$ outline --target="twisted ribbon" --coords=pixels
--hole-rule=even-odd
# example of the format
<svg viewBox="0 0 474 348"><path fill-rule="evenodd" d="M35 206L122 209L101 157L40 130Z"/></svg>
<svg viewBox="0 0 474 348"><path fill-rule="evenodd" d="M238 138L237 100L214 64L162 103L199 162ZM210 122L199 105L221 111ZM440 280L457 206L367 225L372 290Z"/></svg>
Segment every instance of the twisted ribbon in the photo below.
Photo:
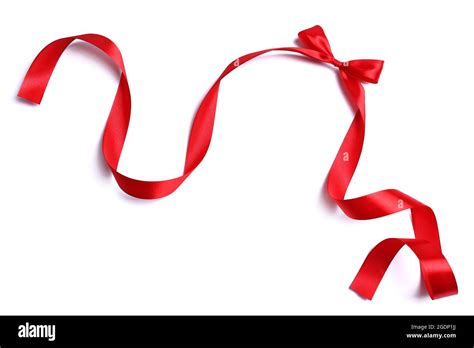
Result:
<svg viewBox="0 0 474 348"><path fill-rule="evenodd" d="M376 192L356 198L346 199L345 195L360 158L365 134L365 93L361 82L377 83L383 66L383 60L353 60L342 63L333 56L329 43L321 27L316 26L299 33L299 39L305 47L285 47L268 49L244 55L230 63L212 86L202 101L196 113L189 137L183 174L175 178L159 181L144 181L128 177L118 172L117 168L127 132L131 113L131 95L122 56L117 46L106 37L95 34L86 34L59 39L46 46L37 56L29 68L21 87L18 96L38 104L40 103L50 78L57 63L64 50L76 39L90 43L101 50L112 59L121 72L119 86L103 134L102 150L106 162L121 189L129 195L144 199L154 199L166 196L174 192L202 161L206 154L211 141L219 88L221 80L233 70L252 59L271 51L287 51L300 54L317 61L331 64L337 68L346 94L355 111L355 115L328 174L327 189L330 196L346 215L354 219L373 219L410 209L415 238L391 238L383 240L370 251L350 287L361 296L368 299L372 298L385 272L398 251L406 244L419 259L424 284L431 298L436 299L457 293L457 285L453 272L442 252L436 218L431 208L398 190L390 189Z"/></svg>

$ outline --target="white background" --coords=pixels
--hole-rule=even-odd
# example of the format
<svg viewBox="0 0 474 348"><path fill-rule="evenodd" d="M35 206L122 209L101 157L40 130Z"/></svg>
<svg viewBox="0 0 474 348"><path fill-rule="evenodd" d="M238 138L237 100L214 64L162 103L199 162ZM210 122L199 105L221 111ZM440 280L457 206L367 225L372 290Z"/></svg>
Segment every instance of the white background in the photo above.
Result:
<svg viewBox="0 0 474 348"><path fill-rule="evenodd" d="M474 78L473 21L469 2L409 1L248 1L31 1L3 1L0 6L1 55L0 67L0 314L474 314L472 197L474 193L472 82ZM266 55L239 68L222 83L212 144L206 159L175 194L157 201L140 201L122 193L104 166L100 151L101 133L116 90L119 74L103 56L85 44L73 44L61 58L41 106L32 106L15 98L29 64L44 45L60 37L91 32L103 34L115 41L122 51L131 86L133 107L131 123L119 169L125 175L147 180L166 179L181 174L189 127L201 98L228 63L243 54L264 48L293 45L299 31L317 24L323 25L337 59L373 58L386 60L379 85L367 85L367 135L361 161L349 191L349 198L386 188L397 188L431 206L437 214L444 252L457 275L460 294L431 302L421 284L417 258L405 247L393 262L372 301L365 301L347 288L370 249L385 237L409 237L413 235L408 212L371 221L355 221L344 216L325 196L323 182L352 117L337 81L335 69L280 54Z"/></svg>

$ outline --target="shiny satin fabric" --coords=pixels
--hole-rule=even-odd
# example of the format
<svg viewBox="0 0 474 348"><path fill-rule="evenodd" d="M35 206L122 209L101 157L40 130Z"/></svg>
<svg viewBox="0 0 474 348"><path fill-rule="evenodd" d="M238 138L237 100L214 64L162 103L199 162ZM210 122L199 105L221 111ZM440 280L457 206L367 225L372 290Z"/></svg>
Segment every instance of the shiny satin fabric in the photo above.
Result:
<svg viewBox="0 0 474 348"><path fill-rule="evenodd" d="M211 142L220 82L228 74L250 60L271 51L288 51L305 56L315 61L329 64L338 69L341 82L347 96L355 111L355 115L328 174L327 186L328 194L347 216L361 220L372 219L396 213L407 209L411 210L414 238L391 238L383 240L371 250L352 283L350 288L364 298L371 299L391 262L400 249L406 245L412 250L419 260L424 284L431 298L434 299L457 294L457 283L452 270L442 252L436 218L430 207L397 190L391 189L375 192L360 197L345 199L347 190L358 163L362 150L365 132L365 94L362 82L377 83L383 66L383 61L377 60L362 59L340 62L334 57L327 39L321 27L315 26L299 33L299 38L304 47L286 47L266 49L241 56L229 64L212 86L202 101L195 115L190 133L184 166L183 174L175 178L158 181L145 181L128 177L120 173L117 169L128 128L131 111L131 96L125 68L121 54L117 46L106 37L95 34L86 34L59 39L46 46L38 55L29 68L19 92L19 96L37 104L41 103L47 85L57 63L64 50L75 40L81 40L93 45L101 50L112 59L121 72L119 86L103 134L102 150L106 162L121 189L129 195L143 199L153 199L165 197L175 191L202 161L206 154Z"/></svg>

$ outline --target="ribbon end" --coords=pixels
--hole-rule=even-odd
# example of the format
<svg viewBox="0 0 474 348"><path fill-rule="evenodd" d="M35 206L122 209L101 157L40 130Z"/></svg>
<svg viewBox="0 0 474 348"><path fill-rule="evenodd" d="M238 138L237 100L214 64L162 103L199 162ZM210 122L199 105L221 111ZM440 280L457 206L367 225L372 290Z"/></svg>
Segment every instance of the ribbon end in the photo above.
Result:
<svg viewBox="0 0 474 348"><path fill-rule="evenodd" d="M42 93L41 95L25 88L22 86L19 91L17 95L18 98L27 102L37 105L41 104L41 102L43 97Z"/></svg>
<svg viewBox="0 0 474 348"><path fill-rule="evenodd" d="M351 290L354 292L363 299L371 301L372 300L375 293L376 288L374 289L369 289L366 287L360 284L360 282L357 282L357 277L352 283L349 288Z"/></svg>

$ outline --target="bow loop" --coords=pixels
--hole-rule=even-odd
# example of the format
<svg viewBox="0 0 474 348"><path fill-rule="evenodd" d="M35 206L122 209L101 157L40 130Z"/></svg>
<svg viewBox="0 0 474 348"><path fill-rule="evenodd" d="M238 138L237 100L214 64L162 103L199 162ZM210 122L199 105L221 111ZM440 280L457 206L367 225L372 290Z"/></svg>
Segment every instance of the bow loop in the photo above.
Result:
<svg viewBox="0 0 474 348"><path fill-rule="evenodd" d="M380 60L364 59L358 60L352 60L348 62L340 64L339 68L344 70L350 75L362 81L372 83L377 83L378 81L383 67L384 61Z"/></svg>
<svg viewBox="0 0 474 348"><path fill-rule="evenodd" d="M334 58L327 38L322 28L318 25L311 28L302 31L298 33L298 36L303 45L308 48L315 50L327 56L329 61L332 61Z"/></svg>

